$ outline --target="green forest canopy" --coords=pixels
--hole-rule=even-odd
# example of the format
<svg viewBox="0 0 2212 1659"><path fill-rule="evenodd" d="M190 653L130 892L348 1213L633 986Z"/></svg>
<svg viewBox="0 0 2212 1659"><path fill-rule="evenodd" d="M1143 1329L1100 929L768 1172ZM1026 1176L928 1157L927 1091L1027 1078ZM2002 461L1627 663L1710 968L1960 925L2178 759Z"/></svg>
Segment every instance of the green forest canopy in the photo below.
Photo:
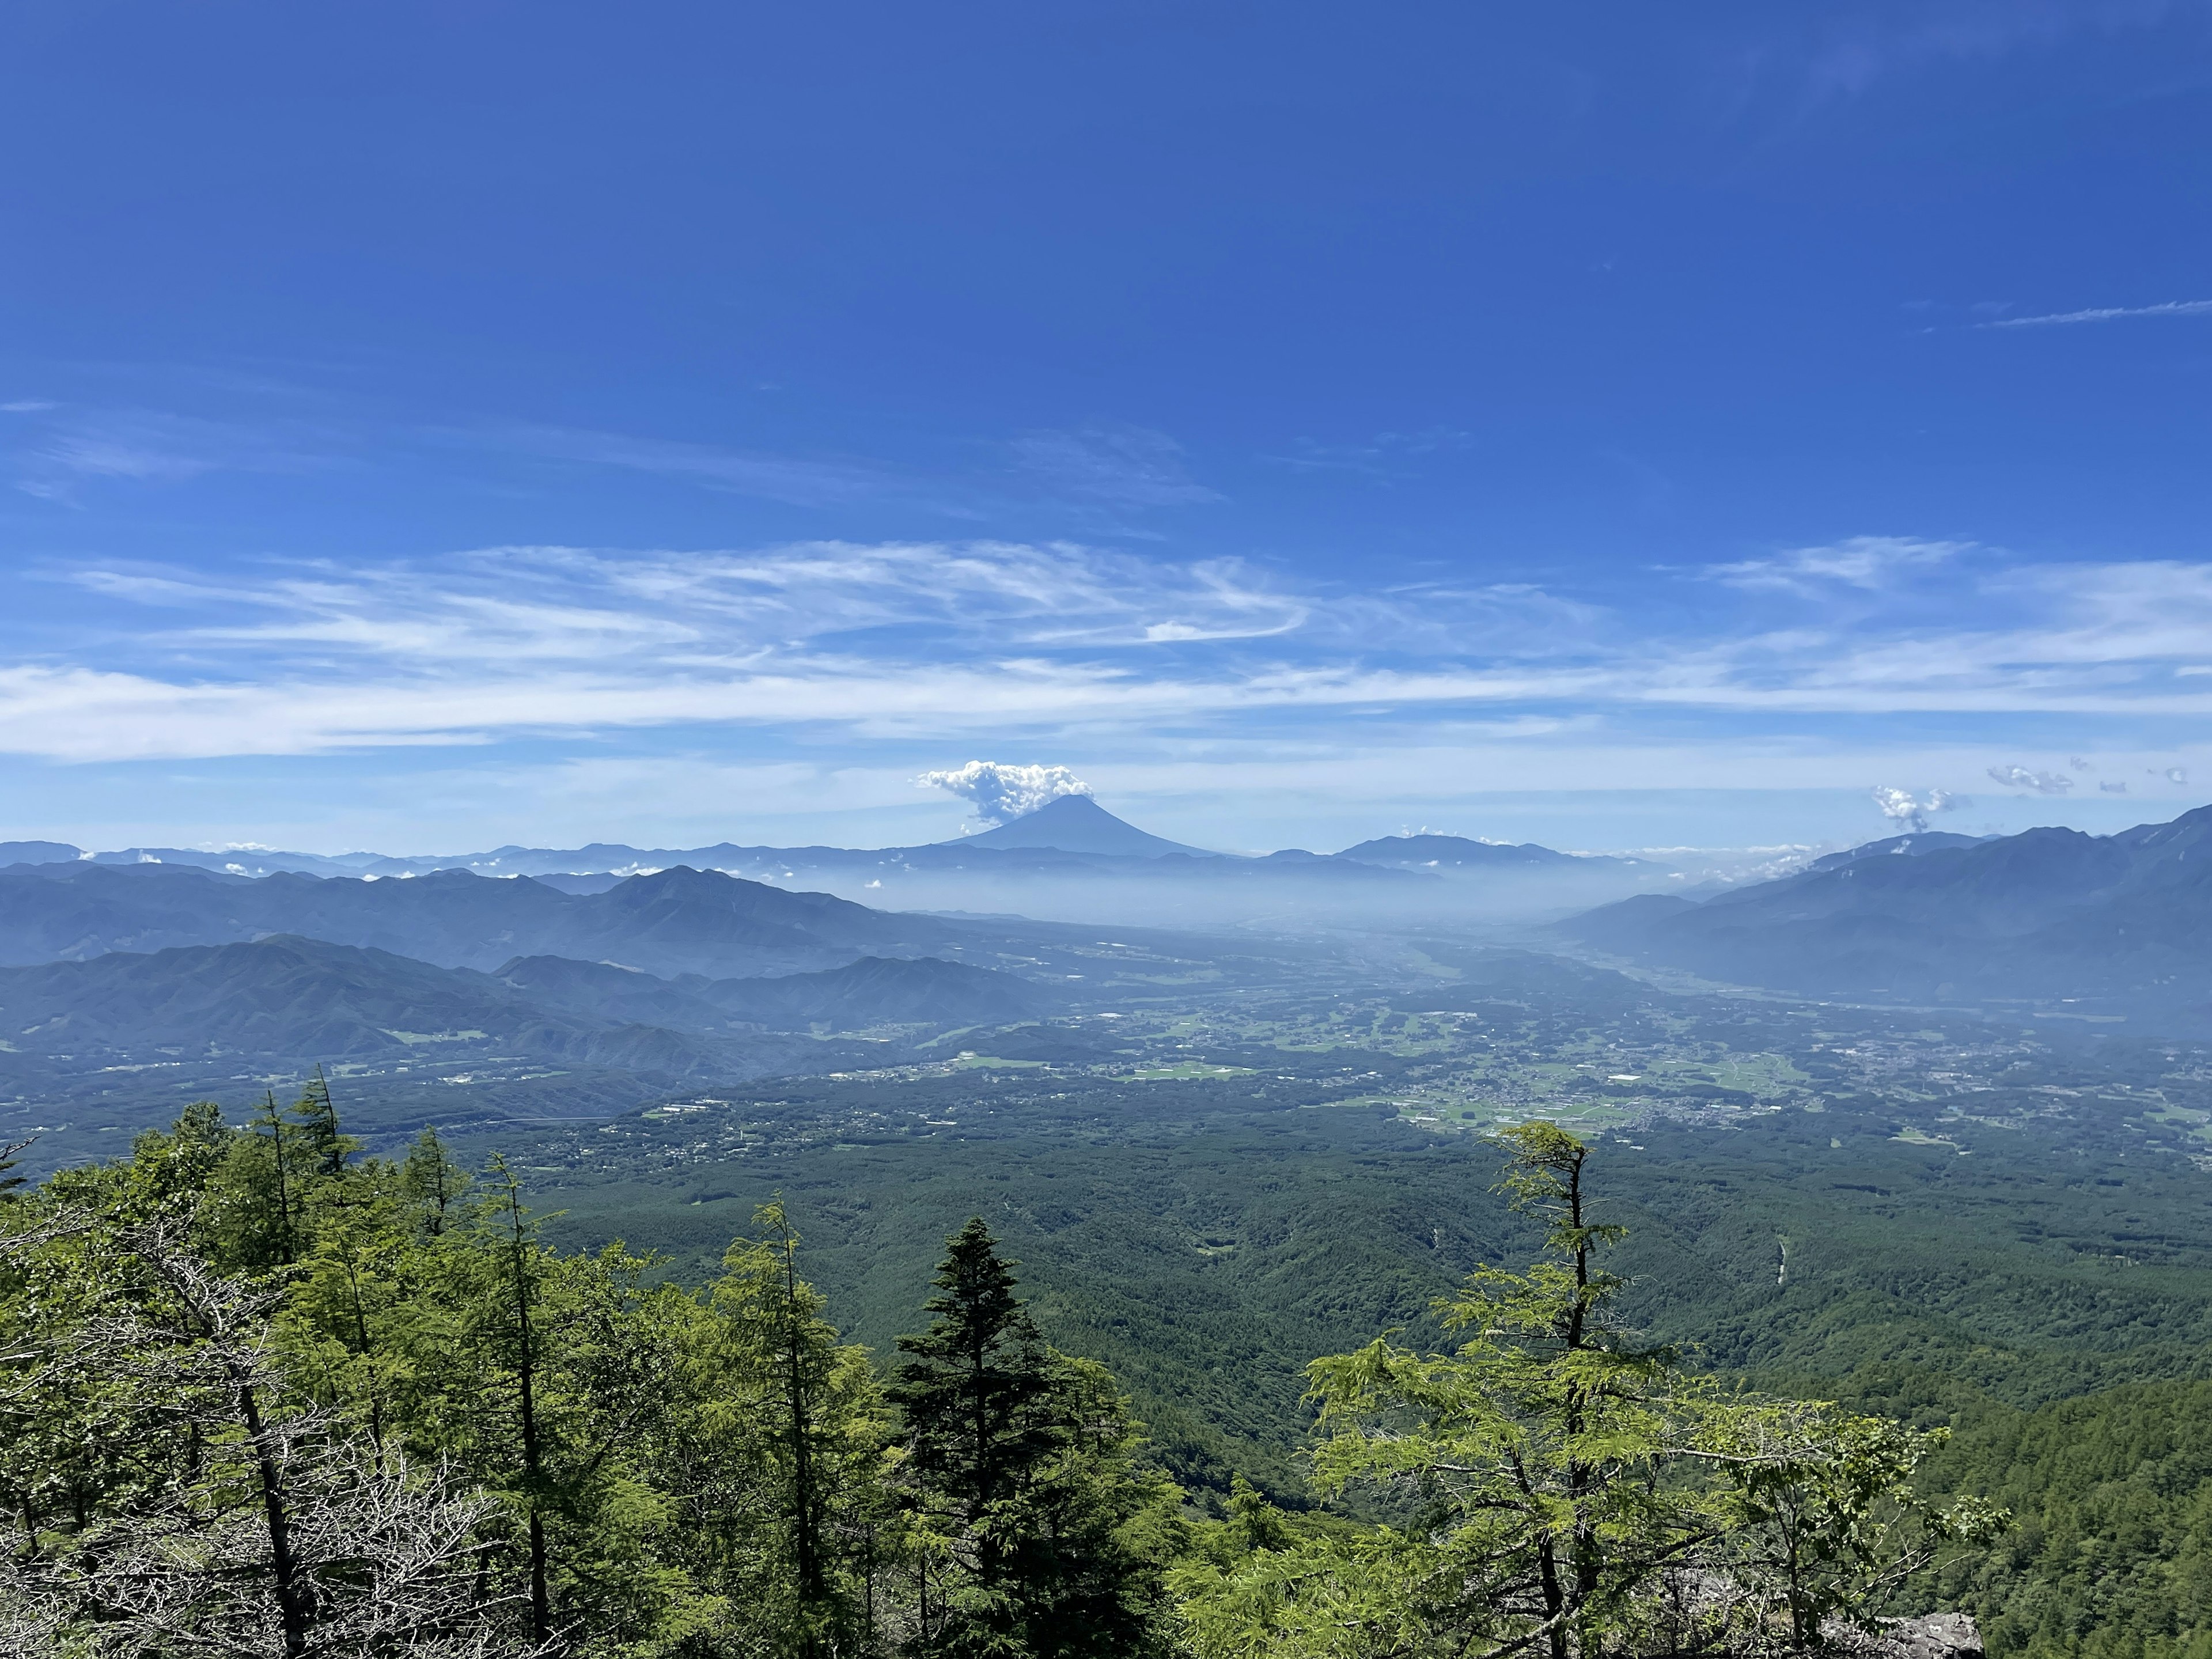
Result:
<svg viewBox="0 0 2212 1659"><path fill-rule="evenodd" d="M1183 1492L1157 1463L1111 1375L1048 1345L981 1219L955 1235L895 1360L844 1344L799 1269L799 1242L780 1204L765 1205L707 1285L667 1283L623 1246L564 1254L546 1243L504 1161L465 1176L430 1133L398 1159L362 1156L319 1086L236 1127L202 1104L120 1159L6 1191L0 1289L1 1484L16 1521L0 1637L21 1654L754 1654L1576 1655L1808 1650L1848 1625L1947 1598L1983 1613L1996 1651L2197 1656L2212 1650L2203 1565L2212 1528L2212 1389L2152 1384L2012 1419L1972 1445L1834 1407L1735 1390L1620 1327L1606 1254L1620 1233L1590 1208L1583 1144L1547 1123L1505 1132L1506 1197L1545 1229L1536 1263L1478 1273L1442 1306L1444 1351L1409 1349L1389 1334L1310 1367L1315 1507L1278 1507L1234 1476L1225 1492Z"/></svg>

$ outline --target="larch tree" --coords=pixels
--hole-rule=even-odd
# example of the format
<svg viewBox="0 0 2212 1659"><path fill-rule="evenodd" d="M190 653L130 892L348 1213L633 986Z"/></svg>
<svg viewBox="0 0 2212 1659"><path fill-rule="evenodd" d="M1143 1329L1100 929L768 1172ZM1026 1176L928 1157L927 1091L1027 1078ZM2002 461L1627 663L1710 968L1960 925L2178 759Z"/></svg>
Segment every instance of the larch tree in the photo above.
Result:
<svg viewBox="0 0 2212 1659"><path fill-rule="evenodd" d="M1545 1256L1522 1273L1482 1267L1438 1308L1446 1328L1466 1339L1452 1353L1421 1353L1385 1337L1310 1367L1310 1400L1317 1409L1316 1485L1327 1497L1356 1497L1393 1522L1348 1535L1308 1535L1250 1550L1231 1568L1197 1563L1179 1574L1187 1631L1201 1659L1373 1659L1452 1655L1454 1659L1582 1659L1688 1651L1738 1654L1806 1651L1822 1642L1828 1616L1869 1621L1887 1593L1945 1547L1985 1539L1996 1518L1972 1503L1939 1510L1912 1495L1908 1475L1931 1438L1809 1403L1759 1401L1685 1370L1671 1349L1639 1341L1616 1313L1627 1281L1599 1265L1624 1230L1589 1214L1586 1145L1553 1125L1533 1122L1503 1133L1508 1163L1500 1189L1545 1225Z"/></svg>

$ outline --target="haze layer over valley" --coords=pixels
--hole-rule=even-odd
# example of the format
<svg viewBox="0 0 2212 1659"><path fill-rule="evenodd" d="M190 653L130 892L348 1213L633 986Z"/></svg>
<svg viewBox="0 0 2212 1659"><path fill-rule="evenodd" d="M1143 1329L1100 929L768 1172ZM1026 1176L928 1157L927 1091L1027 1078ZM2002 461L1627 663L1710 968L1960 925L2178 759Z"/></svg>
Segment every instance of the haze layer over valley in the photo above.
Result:
<svg viewBox="0 0 2212 1659"><path fill-rule="evenodd" d="M2212 1659L2212 0L1717 0L1695 7L1250 6L149 4L0 7L0 1659Z"/></svg>
<svg viewBox="0 0 2212 1659"><path fill-rule="evenodd" d="M543 1117L603 1117L689 1088L944 1061L1001 1027L1241 1008L1288 995L1401 995L1456 984L1483 951L1571 951L1635 971L1690 972L1702 986L1937 1009L2006 1028L2193 1038L2212 1032L2212 890L2191 874L2203 813L2102 839L2057 830L1996 838L1911 835L1820 859L1781 878L1685 893L1681 874L1653 863L1427 835L1372 839L1335 854L1218 855L1154 837L1072 794L954 844L879 853L715 847L678 854L605 845L563 852L507 848L468 859L265 856L246 875L235 857L141 849L118 856L33 843L0 872L0 1079L8 1123L36 1132L41 1161L85 1156L97 1139L159 1121L168 1101L294 1087L319 1066L379 1133ZM966 902L951 911L890 908L884 898L939 884ZM875 904L793 888L830 872ZM1022 912L1039 897L1084 920L1032 919Z"/></svg>

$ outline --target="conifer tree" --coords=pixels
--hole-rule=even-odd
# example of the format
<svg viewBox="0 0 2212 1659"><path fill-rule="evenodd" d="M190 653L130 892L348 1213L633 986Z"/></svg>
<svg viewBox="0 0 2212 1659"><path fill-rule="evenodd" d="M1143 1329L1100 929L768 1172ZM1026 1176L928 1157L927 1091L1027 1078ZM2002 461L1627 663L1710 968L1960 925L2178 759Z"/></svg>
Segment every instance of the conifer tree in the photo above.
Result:
<svg viewBox="0 0 2212 1659"><path fill-rule="evenodd" d="M359 1150L359 1143L343 1133L335 1104L322 1066L319 1064L290 1111L290 1118L298 1127L302 1164L311 1175L333 1180L343 1173L348 1156Z"/></svg>
<svg viewBox="0 0 2212 1659"><path fill-rule="evenodd" d="M10 1203L17 1197L17 1190L26 1184L27 1177L15 1172L20 1161L20 1155L34 1142L34 1136L0 1146L0 1204Z"/></svg>
<svg viewBox="0 0 2212 1659"><path fill-rule="evenodd" d="M319 1659L386 1652L485 1658L503 1651L489 1606L471 1594L466 1567L489 1499L451 1487L440 1468L380 1452L313 1395L270 1319L298 1287L293 1277L224 1273L207 1259L201 1241L219 1237L207 1213L222 1202L232 1142L213 1109L193 1107L170 1133L141 1135L129 1163L70 1170L49 1182L0 1238L0 1318L11 1339L0 1364L0 1458L13 1489L18 1449L35 1477L15 1491L23 1538L0 1576L0 1628L25 1656L230 1652Z"/></svg>
<svg viewBox="0 0 2212 1659"><path fill-rule="evenodd" d="M233 1165L222 1188L228 1204L228 1254L237 1267L264 1269L287 1267L297 1259L301 1217L296 1140L293 1127L270 1092L264 1091L264 1099L247 1132L234 1139L228 1150Z"/></svg>
<svg viewBox="0 0 2212 1659"><path fill-rule="evenodd" d="M539 1251L520 1200L520 1182L501 1158L495 1154L489 1170L493 1182L492 1206L486 1218L496 1233L498 1293L510 1299L507 1364L515 1389L514 1407L526 1536L531 1638L538 1644L550 1642L552 1633L545 1514L548 1498L544 1428L538 1401L541 1362L537 1304Z"/></svg>
<svg viewBox="0 0 2212 1659"><path fill-rule="evenodd" d="M1480 1659L1546 1652L1554 1659L1686 1652L1802 1652L1820 1643L1826 1615L1870 1622L1882 1595L1948 1545L1986 1539L1996 1517L1972 1502L1939 1510L1914 1497L1908 1476L1932 1437L1841 1414L1824 1405L1737 1396L1682 1369L1671 1350L1639 1343L1613 1311L1627 1281L1597 1265L1624 1230L1589 1214L1584 1144L1552 1124L1532 1123L1504 1132L1508 1163L1500 1189L1546 1224L1545 1258L1520 1273L1485 1267L1438 1307L1447 1328L1468 1338L1454 1353L1422 1355L1384 1338L1309 1368L1319 1432L1316 1483L1326 1496L1355 1492L1414 1520L1348 1536L1309 1535L1255 1542L1230 1571L1195 1562L1177 1575L1188 1635L1200 1657L1447 1655Z"/></svg>
<svg viewBox="0 0 2212 1659"><path fill-rule="evenodd" d="M890 1396L905 1415L908 1469L940 1526L972 1540L975 1577L986 1589L995 1589L1004 1576L1006 1541L987 1524L995 1508L1018 1495L1057 1446L1057 1433L1048 1406L1053 1384L1050 1353L1013 1290L1012 1264L1001 1260L985 1222L975 1217L951 1240L933 1280L939 1291L923 1305L933 1322L927 1333L897 1339L908 1359L899 1365Z"/></svg>
<svg viewBox="0 0 2212 1659"><path fill-rule="evenodd" d="M466 1173L453 1163L434 1128L426 1127L410 1147L400 1168L400 1189L404 1199L416 1208L419 1231L427 1237L435 1238L444 1234L466 1196L469 1183Z"/></svg>
<svg viewBox="0 0 2212 1659"><path fill-rule="evenodd" d="M685 1572L675 1498L686 1473L668 1454L702 1310L680 1287L642 1284L653 1263L614 1244L591 1255L562 1255L544 1244L514 1170L495 1156L465 1218L436 1237L416 1237L404 1258L409 1299L381 1328L391 1346L393 1410L412 1454L442 1456L500 1504L481 1528L480 1577L487 1595L514 1592L521 1637L584 1649L649 1644L697 1611Z"/></svg>
<svg viewBox="0 0 2212 1659"><path fill-rule="evenodd" d="M1097 1364L1067 1359L1048 1349L1014 1291L1014 1275L978 1217L951 1238L933 1280L939 1292L924 1305L934 1317L927 1332L898 1340L907 1356L889 1393L903 1414L908 1484L921 1537L917 1638L922 1652L948 1655L1125 1656L1144 1652L1155 1642L1160 1572L1128 1535L1133 1522L1175 1501L1172 1486L1136 1465L1137 1431L1110 1377Z"/></svg>
<svg viewBox="0 0 2212 1659"><path fill-rule="evenodd" d="M779 1199L755 1213L758 1237L733 1241L709 1297L702 1353L708 1361L683 1428L703 1547L696 1554L702 1577L753 1613L744 1623L773 1627L791 1651L805 1656L854 1652L870 1646L876 1620L878 1559L888 1545L884 1463L889 1433L879 1388L865 1350L840 1345L821 1296L796 1273L799 1238Z"/></svg>

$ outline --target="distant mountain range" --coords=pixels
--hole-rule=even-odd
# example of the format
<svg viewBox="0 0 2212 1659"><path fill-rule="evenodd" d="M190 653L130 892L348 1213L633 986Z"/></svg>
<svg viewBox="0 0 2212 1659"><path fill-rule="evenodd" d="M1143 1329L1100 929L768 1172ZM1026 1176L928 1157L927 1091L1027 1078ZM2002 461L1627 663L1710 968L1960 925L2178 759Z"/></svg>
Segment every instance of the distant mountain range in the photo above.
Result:
<svg viewBox="0 0 2212 1659"><path fill-rule="evenodd" d="M684 1086L911 1062L954 1030L1002 1026L1104 1000L1157 996L1161 984L1228 990L1255 978L1268 982L1315 947L1031 921L1019 916L903 914L682 866L640 875L496 879L457 869L393 877L246 876L174 863L74 859L0 866L0 1122L40 1132L43 1158L84 1156L99 1134L162 1121L185 1099L254 1095L324 1063L363 1127L383 1133L416 1124L611 1114Z"/></svg>
<svg viewBox="0 0 2212 1659"><path fill-rule="evenodd" d="M1237 870L1270 875L1334 861L1406 872L1480 871L1534 867L1604 869L1640 866L1638 860L1425 834L1372 839L1333 855L1294 849L1261 858L1214 852L1152 836L1107 811L1089 795L1070 795L990 830L938 844L880 849L744 846L727 842L684 849L647 848L608 842L565 849L509 846L482 853L452 855L314 854L246 847L212 850L151 847L94 852L52 842L0 842L0 865L84 863L105 866L184 866L254 878L281 873L361 878L416 877L450 870L500 877L609 874L621 878L680 866L759 877L781 872L876 869L959 870L983 862L1013 872L1109 868L1136 860L1153 867L1149 873L1188 873L1190 860L1205 860L1207 877L1224 877Z"/></svg>
<svg viewBox="0 0 2212 1659"><path fill-rule="evenodd" d="M133 869L190 867L252 880L296 877L412 880L453 873L532 878L572 897L597 896L633 877L681 868L733 875L769 886L818 890L880 911L972 911L1170 927L1273 921L1375 921L1424 918L1444 909L1485 916L1561 915L1666 880L1666 871L1633 860L1589 857L1443 836L1385 836L1333 854L1291 849L1264 856L1220 854L1174 842L1127 823L1088 796L1066 796L999 827L939 844L881 849L715 846L667 850L605 843L567 849L514 847L456 856L319 855L240 848L216 851L149 847L88 854L55 842L0 843L0 863ZM348 932L290 927L350 942L404 947ZM809 965L762 957L758 972ZM668 971L728 971L672 963ZM9 948L0 917L0 959Z"/></svg>
<svg viewBox="0 0 2212 1659"><path fill-rule="evenodd" d="M915 959L864 957L835 969L779 976L713 980L685 974L672 981L613 965L540 957L514 959L491 977L544 1007L698 1032L753 1027L802 1031L818 1025L839 1032L894 1024L958 1026L1018 1021L1052 1010L1065 1002L1063 991L1006 973L930 957Z"/></svg>
<svg viewBox="0 0 2212 1659"><path fill-rule="evenodd" d="M506 849L453 860L143 848L92 854L50 841L0 843L0 1119L45 1124L42 1157L82 1156L92 1136L161 1120L182 1099L250 1096L322 1063L365 1127L611 1112L681 1087L913 1061L953 1030L1002 1028L1066 1009L1276 984L1329 945L1309 924L1431 921L1455 894L1531 896L1558 911L1643 884L1641 866L1440 836L1387 837L1332 856L1293 849L1263 858L1218 854L1149 835L1084 797L1066 797L1001 827L942 845L868 853L834 848ZM1275 923L1229 935L1151 932L1147 921Z"/></svg>
<svg viewBox="0 0 2212 1659"><path fill-rule="evenodd" d="M1814 994L2008 1005L2049 1018L2126 1020L2171 1029L2212 1028L2212 806L2103 837L2053 827L1986 839L1916 834L1821 860L1805 871L1703 901L1649 893L1599 908L1561 925L1567 936L1614 955L1728 981Z"/></svg>
<svg viewBox="0 0 2212 1659"><path fill-rule="evenodd" d="M489 880L460 871L435 872L409 880L316 878L283 872L254 879L172 865L118 866L82 861L0 869L0 962L20 963L246 940L281 933L390 951L443 966L489 969L520 954L618 961L653 973L752 974L803 971L838 965L863 952L919 955L963 940L963 927L939 918L889 914L823 894L801 893L680 866L622 881L599 893L571 894L532 879Z"/></svg>
<svg viewBox="0 0 2212 1659"><path fill-rule="evenodd" d="M283 934L258 940L0 969L0 1022L15 1054L83 1060L157 1053L190 1060L226 1054L332 1062L501 1054L672 1075L742 1076L755 1072L748 1042L763 1030L853 1030L903 1023L945 1026L1021 1020L1056 1006L1052 992L1003 973L932 959L890 961L869 957L826 972L761 979L670 981L616 967L544 957L516 958L495 973L443 968L383 951Z"/></svg>
<svg viewBox="0 0 2212 1659"><path fill-rule="evenodd" d="M155 1121L180 1100L258 1090L323 1062L367 1125L599 1114L717 1081L909 1063L952 1030L1002 1028L1064 1010L1285 983L1388 925L1430 927L1510 902L1579 914L1561 927L1582 947L1703 977L1814 995L1972 1004L2160 1029L2212 1027L2212 808L2106 838L2055 829L1994 839L1919 831L1820 859L1796 874L1705 898L1645 891L1668 874L1654 865L1427 834L1370 840L1340 853L1231 856L1186 848L1130 826L1086 797L1067 797L1000 829L929 848L499 851L449 867L357 854L351 872L207 868L217 854L81 854L56 842L0 843L0 1115L52 1123L48 1155L83 1156L85 1136ZM1213 934L1148 930L1146 917L1246 923ZM703 864L744 854L764 880ZM793 888L836 878L848 896ZM977 901L921 909L921 895Z"/></svg>

